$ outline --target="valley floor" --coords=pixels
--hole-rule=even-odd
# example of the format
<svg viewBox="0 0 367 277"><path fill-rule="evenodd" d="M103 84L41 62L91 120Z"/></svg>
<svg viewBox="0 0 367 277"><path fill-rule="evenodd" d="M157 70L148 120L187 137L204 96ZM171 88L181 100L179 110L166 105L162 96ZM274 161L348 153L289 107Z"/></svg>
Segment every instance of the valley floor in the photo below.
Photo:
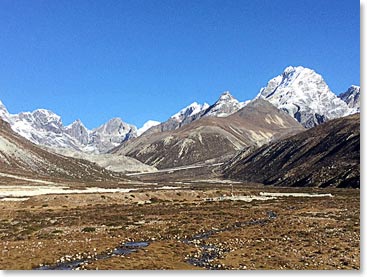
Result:
<svg viewBox="0 0 367 277"><path fill-rule="evenodd" d="M7 199L0 200L0 269L207 269L360 269L360 190L338 189L299 189L291 188L251 187L241 183L200 181L196 182L136 185L132 191L104 190L91 193L79 193L45 194L29 196L21 201L11 201ZM273 193L294 193L289 195Z"/></svg>

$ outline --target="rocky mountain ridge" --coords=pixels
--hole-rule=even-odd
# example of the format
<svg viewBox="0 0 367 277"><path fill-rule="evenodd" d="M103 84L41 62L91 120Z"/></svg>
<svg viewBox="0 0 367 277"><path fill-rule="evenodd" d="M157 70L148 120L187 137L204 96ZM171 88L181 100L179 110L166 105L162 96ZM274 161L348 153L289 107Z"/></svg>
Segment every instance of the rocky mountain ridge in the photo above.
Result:
<svg viewBox="0 0 367 277"><path fill-rule="evenodd" d="M16 133L10 128L10 124L0 118L0 172L3 177L12 176L30 176L44 179L46 178L76 181L100 181L121 178L119 174L114 173L85 160L72 158L68 157L48 151L22 137Z"/></svg>
<svg viewBox="0 0 367 277"><path fill-rule="evenodd" d="M198 163L213 163L224 160L229 156L244 148L261 146L263 144L275 139L303 131L304 129L300 124L287 114L263 99L256 99L248 104L237 112L226 117L219 117L211 116L203 117L193 122L175 130L169 131L152 133L151 135L144 135L126 142L111 151L112 154L129 156L149 165L157 167L159 169L191 165Z"/></svg>
<svg viewBox="0 0 367 277"><path fill-rule="evenodd" d="M360 87L358 86L352 85L347 91L339 95L338 97L346 103L351 110L351 114L360 112Z"/></svg>
<svg viewBox="0 0 367 277"><path fill-rule="evenodd" d="M234 98L229 91L226 91L221 94L219 98L214 104L210 105L206 103L202 104L195 102L184 108L174 115L172 116L166 121L147 130L144 135L148 135L159 132L172 131L191 123L201 118L210 116L217 117L226 117L236 112L245 106L249 101L241 102Z"/></svg>
<svg viewBox="0 0 367 277"><path fill-rule="evenodd" d="M223 166L224 177L237 180L262 183L266 185L283 186L308 187L351 187L355 188L360 187L360 114L354 114L342 118L334 119L315 127L290 137L266 144L259 148L249 151L245 150L240 152Z"/></svg>
<svg viewBox="0 0 367 277"><path fill-rule="evenodd" d="M119 118L114 118L99 127L92 130L87 129L79 119L65 127L62 122L61 117L51 111L44 109L38 109L32 112L22 112L18 114L10 114L4 105L0 101L0 117L4 120L8 122L13 130L30 141L36 144L50 147L71 149L84 152L95 153L104 153L120 144L124 141L137 136L137 130L135 126L125 123Z"/></svg>
<svg viewBox="0 0 367 277"><path fill-rule="evenodd" d="M14 131L36 144L57 148L64 148L89 153L105 153L130 139L142 135L147 136L160 132L172 131L205 117L228 117L246 106L250 101L240 102L231 95L229 91L224 91L213 105L194 102L178 112L162 123L155 121L147 121L142 128L138 129L133 125L125 123L119 118L114 118L99 127L89 131L81 121L77 120L68 126L64 126L60 117L51 111L43 109L39 109L32 112L24 112L17 114L10 114L0 100L0 117L9 123ZM289 66L279 75L269 81L266 87L262 88L255 99L260 98L267 100L278 108L286 112L307 128L313 127L329 120L349 115L360 111L360 87L352 86L343 94L336 96L330 89L320 74L310 69L299 66L295 67Z"/></svg>

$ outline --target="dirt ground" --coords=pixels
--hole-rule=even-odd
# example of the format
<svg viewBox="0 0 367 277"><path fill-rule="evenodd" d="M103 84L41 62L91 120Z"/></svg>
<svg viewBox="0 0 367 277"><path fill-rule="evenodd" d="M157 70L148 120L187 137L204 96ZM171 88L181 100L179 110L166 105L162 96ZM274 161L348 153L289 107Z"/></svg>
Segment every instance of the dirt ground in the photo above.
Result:
<svg viewBox="0 0 367 277"><path fill-rule="evenodd" d="M44 266L51 266L74 260L86 260L81 264L74 269L360 269L360 191L347 189L286 189L259 187L255 188L236 184L232 192L230 185L213 183L203 184L198 183L184 188L161 190L144 189L125 193L63 194L31 196L27 201L0 201L0 269L34 269ZM259 195L260 192L289 192L330 193L333 197L279 197L267 200L254 200L250 202L215 199L224 195ZM121 255L110 255L100 258L103 253L111 253L123 243L132 242L149 242L148 246L135 249L132 253Z"/></svg>

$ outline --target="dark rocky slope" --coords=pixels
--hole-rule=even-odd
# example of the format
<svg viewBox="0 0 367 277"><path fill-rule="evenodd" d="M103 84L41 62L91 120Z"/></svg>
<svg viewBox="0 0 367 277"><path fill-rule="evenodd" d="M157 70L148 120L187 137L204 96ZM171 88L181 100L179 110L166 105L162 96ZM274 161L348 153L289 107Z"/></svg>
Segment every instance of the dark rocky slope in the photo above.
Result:
<svg viewBox="0 0 367 277"><path fill-rule="evenodd" d="M283 186L306 187L351 187L355 188L360 187L360 114L356 114L343 118L335 119L293 136L264 146L251 152L242 152L230 160L223 168L225 177L238 180L257 182L267 185Z"/></svg>

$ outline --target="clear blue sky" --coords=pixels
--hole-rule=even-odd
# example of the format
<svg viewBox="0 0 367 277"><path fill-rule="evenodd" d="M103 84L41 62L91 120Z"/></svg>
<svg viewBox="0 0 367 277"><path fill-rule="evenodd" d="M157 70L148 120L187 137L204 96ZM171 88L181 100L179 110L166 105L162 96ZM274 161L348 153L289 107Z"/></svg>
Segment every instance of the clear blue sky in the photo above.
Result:
<svg viewBox="0 0 367 277"><path fill-rule="evenodd" d="M252 99L271 78L279 74L289 65L309 67L321 73L333 92L339 94L353 84L360 85L359 0L206 0L120 0L58 1L44 0L0 0L0 98L12 114L42 108L49 109L62 116L64 124L69 124L76 119L81 119L89 129L96 127L113 117L121 117L124 121L139 126L149 119L163 121L183 107L195 101L213 103L223 90L230 90L235 97L241 101Z"/></svg>

